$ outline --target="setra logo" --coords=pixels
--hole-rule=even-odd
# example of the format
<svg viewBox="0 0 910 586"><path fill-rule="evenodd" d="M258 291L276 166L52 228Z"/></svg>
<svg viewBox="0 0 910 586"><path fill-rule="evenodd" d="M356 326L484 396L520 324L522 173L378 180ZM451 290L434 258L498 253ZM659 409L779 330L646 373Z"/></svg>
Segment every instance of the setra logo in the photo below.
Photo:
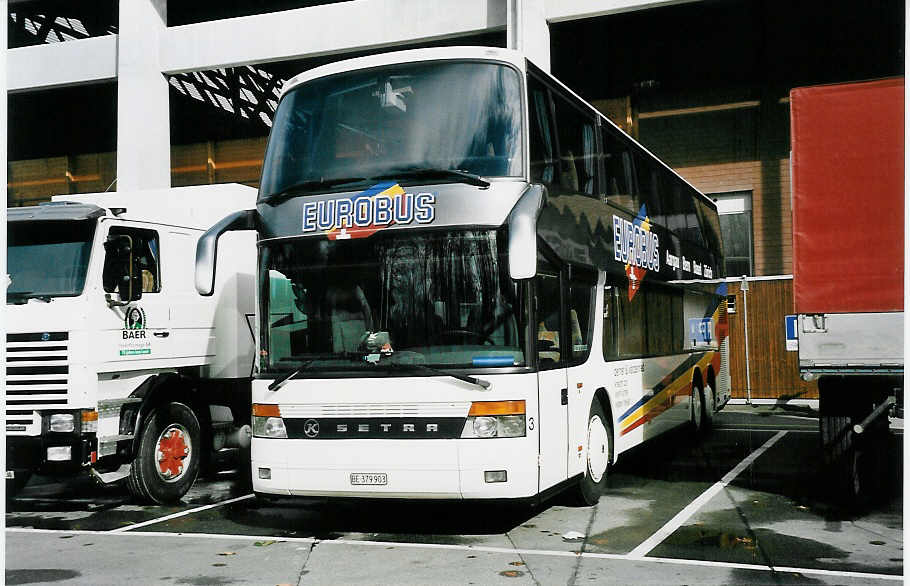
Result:
<svg viewBox="0 0 910 586"><path fill-rule="evenodd" d="M314 438L318 436L320 431L320 427L318 421L312 419L308 419L304 424L304 434L310 438Z"/></svg>

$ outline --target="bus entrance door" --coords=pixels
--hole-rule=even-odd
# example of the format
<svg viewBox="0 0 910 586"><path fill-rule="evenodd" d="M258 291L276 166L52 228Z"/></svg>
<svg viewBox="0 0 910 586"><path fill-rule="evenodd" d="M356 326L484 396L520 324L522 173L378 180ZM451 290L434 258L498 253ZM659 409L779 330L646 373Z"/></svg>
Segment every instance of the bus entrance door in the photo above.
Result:
<svg viewBox="0 0 910 586"><path fill-rule="evenodd" d="M538 325L537 332L538 391L539 419L539 490L543 491L567 478L568 414L568 391L566 361L563 355L564 343L559 337L562 330L560 280L557 275L542 274L537 277L536 289Z"/></svg>

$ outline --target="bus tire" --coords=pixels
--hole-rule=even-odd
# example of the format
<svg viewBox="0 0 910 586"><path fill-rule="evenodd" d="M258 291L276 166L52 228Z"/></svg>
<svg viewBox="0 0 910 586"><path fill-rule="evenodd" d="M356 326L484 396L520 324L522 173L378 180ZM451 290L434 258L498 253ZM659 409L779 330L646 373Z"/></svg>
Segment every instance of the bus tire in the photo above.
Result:
<svg viewBox="0 0 910 586"><path fill-rule="evenodd" d="M703 389L704 402L703 403L703 425L706 430L710 430L714 423L714 417L716 413L716 392L709 381Z"/></svg>
<svg viewBox="0 0 910 586"><path fill-rule="evenodd" d="M190 488L199 474L202 448L200 423L192 409L183 403L172 402L157 407L141 424L138 449L127 482L130 492L137 500L159 504L172 504L178 502Z"/></svg>
<svg viewBox="0 0 910 586"><path fill-rule="evenodd" d="M690 399L690 426L695 436L700 436L704 431L706 426L705 421L705 404L703 391L697 384L693 384Z"/></svg>
<svg viewBox="0 0 910 586"><path fill-rule="evenodd" d="M596 505L600 497L606 490L613 453L613 435L612 424L606 417L599 401L595 399L592 403L586 428L585 470L575 490L574 500L584 506Z"/></svg>

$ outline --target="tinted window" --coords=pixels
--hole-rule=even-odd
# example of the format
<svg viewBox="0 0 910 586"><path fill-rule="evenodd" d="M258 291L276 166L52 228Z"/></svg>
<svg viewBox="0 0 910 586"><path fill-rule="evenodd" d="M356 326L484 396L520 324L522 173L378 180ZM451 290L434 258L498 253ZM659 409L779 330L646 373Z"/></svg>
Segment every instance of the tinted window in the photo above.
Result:
<svg viewBox="0 0 910 586"><path fill-rule="evenodd" d="M537 338L537 346L538 362L541 368L550 368L558 365L562 362L560 332L561 328L560 295L560 278L554 274L541 274L536 277Z"/></svg>
<svg viewBox="0 0 910 586"><path fill-rule="evenodd" d="M570 284L569 307L569 322L571 337L573 360L580 361L587 357L591 345L593 296L596 279L593 274L578 272L573 274Z"/></svg>
<svg viewBox="0 0 910 586"><path fill-rule="evenodd" d="M605 179L605 197L608 202L629 210L638 211L637 198L633 193L632 186L632 164L631 155L625 140L621 139L612 128L606 127L603 134L603 156Z"/></svg>
<svg viewBox="0 0 910 586"><path fill-rule="evenodd" d="M559 191L564 193L594 196L596 187L596 160L595 119L593 114L584 112L558 94L554 94L555 118L559 151L559 168L560 172Z"/></svg>
<svg viewBox="0 0 910 586"><path fill-rule="evenodd" d="M283 97L277 109L263 165L261 195L263 199L291 188L303 193L325 191L326 185L341 185L353 189L359 184L369 184L386 176L427 169L462 170L486 176L520 176L522 172L522 100L518 74L508 66L486 63L435 62L397 65L330 76L302 84Z"/></svg>
<svg viewBox="0 0 910 586"><path fill-rule="evenodd" d="M614 359L617 355L622 358L653 355L665 355L682 352L685 340L684 328L683 295L682 290L654 284L644 283L630 300L627 284L605 286L604 323L604 359Z"/></svg>
<svg viewBox="0 0 910 586"><path fill-rule="evenodd" d="M547 185L548 189L552 189L558 178L557 155L557 148L555 136L552 125L552 114L548 90L542 83L535 78L529 76L528 81L529 107L530 171L531 181Z"/></svg>

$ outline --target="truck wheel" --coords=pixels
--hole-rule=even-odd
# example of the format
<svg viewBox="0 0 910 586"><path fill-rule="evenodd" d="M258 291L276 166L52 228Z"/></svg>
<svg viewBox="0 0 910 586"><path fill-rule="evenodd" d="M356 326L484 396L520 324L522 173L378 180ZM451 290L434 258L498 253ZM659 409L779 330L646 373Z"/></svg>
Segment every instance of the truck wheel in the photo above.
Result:
<svg viewBox="0 0 910 586"><path fill-rule="evenodd" d="M15 478L6 480L6 503L9 504L14 497L21 491L30 479L32 475L32 471L22 470L15 470Z"/></svg>
<svg viewBox="0 0 910 586"><path fill-rule="evenodd" d="M852 506L856 505L863 488L861 480L860 467L861 454L854 442L851 417L847 415L821 415L819 422L825 472L829 480L828 485L834 492L833 497L847 505Z"/></svg>
<svg viewBox="0 0 910 586"><path fill-rule="evenodd" d="M157 407L142 423L137 454L133 462L127 484L132 495L137 499L158 504L172 504L180 500L190 488L199 473L202 447L200 424L194 412L184 404L174 402Z"/></svg>
<svg viewBox="0 0 910 586"><path fill-rule="evenodd" d="M576 488L573 500L583 505L590 506L595 505L606 489L612 457L612 426L610 421L605 417L603 409L598 400L592 402L588 421L586 437L586 469Z"/></svg>

